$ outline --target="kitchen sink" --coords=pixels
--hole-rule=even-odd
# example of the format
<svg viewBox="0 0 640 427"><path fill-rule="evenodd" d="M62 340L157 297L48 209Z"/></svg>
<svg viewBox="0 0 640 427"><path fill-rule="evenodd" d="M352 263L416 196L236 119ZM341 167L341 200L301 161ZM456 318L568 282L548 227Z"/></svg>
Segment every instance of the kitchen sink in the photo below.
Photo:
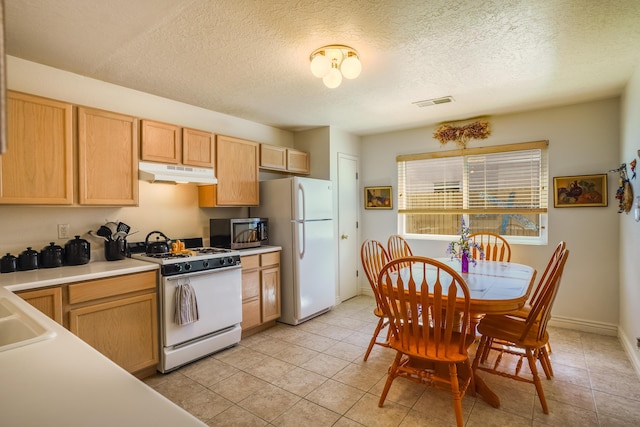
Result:
<svg viewBox="0 0 640 427"><path fill-rule="evenodd" d="M8 298L0 298L0 352L27 345L54 337L56 333L34 319L13 303Z"/></svg>

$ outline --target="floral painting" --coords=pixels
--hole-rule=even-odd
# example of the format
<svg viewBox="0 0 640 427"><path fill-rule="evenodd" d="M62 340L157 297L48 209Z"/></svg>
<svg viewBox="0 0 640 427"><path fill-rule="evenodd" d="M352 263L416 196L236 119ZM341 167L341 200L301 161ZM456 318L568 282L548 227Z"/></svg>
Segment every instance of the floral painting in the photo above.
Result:
<svg viewBox="0 0 640 427"><path fill-rule="evenodd" d="M554 207L603 207L607 206L607 174L599 174L597 175L565 176L561 177L554 177Z"/></svg>

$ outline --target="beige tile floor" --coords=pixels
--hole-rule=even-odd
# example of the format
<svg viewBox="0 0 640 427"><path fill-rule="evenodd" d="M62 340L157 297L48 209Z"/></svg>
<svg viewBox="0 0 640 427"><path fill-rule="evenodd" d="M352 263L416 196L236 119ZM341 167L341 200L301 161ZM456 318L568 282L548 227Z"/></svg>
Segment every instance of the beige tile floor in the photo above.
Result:
<svg viewBox="0 0 640 427"><path fill-rule="evenodd" d="M376 321L372 313L375 302L372 297L359 296L341 304L330 312L295 327L281 324L243 340L236 346L193 363L166 375L158 374L145 380L147 384L209 425L218 426L456 426L450 394L401 379L395 379L383 408L378 408L377 404L394 351L376 345L367 363L362 359ZM481 373L486 382L501 398L501 408L495 409L479 398L464 396L463 407L466 426L640 426L640 382L617 338L550 327L553 352L551 356L555 375L552 380L542 379L551 414L544 415L532 385Z"/></svg>

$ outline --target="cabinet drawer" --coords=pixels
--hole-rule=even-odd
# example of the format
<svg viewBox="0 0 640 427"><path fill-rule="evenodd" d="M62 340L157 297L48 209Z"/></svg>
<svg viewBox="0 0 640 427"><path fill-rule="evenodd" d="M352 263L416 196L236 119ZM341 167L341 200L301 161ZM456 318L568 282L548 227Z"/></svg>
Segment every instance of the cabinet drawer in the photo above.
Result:
<svg viewBox="0 0 640 427"><path fill-rule="evenodd" d="M242 269L245 270L258 268L259 264L259 255L250 255L246 256L242 256L241 259Z"/></svg>
<svg viewBox="0 0 640 427"><path fill-rule="evenodd" d="M280 252L278 251L274 251L276 252L272 252L261 254L261 266L268 266L275 265L279 264L280 260Z"/></svg>
<svg viewBox="0 0 640 427"><path fill-rule="evenodd" d="M157 286L156 271L149 271L147 272L124 275L89 281L76 284L72 284L68 286L68 292L69 304L74 304L128 293L145 290L154 290Z"/></svg>

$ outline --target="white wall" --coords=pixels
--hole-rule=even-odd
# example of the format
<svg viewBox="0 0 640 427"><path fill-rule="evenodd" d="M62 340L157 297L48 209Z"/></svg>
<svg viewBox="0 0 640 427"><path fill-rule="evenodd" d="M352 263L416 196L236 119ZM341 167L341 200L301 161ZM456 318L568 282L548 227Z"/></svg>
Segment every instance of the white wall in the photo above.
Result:
<svg viewBox="0 0 640 427"><path fill-rule="evenodd" d="M640 337L640 223L634 221L633 209L629 215L621 215L619 236L620 240L619 259L620 278L619 282L620 304L619 336L632 359L635 364L636 371L640 373L640 352L636 344L636 337ZM621 137L620 163L630 163L632 159L640 160L640 114L640 65L628 83L624 93L622 104ZM636 197L640 196L640 180L637 178L631 181Z"/></svg>
<svg viewBox="0 0 640 427"><path fill-rule="evenodd" d="M10 252L16 255L30 245L38 251L52 240L63 245L67 239L57 239L57 224L70 224L71 234L85 235L89 230L96 230L107 219L124 221L140 232L131 241L143 240L147 233L156 230L162 231L171 238L198 237L209 238L208 218L247 216L247 208L198 208L196 185L182 184L178 185L140 182L139 207L118 208L70 206L66 207L19 206L0 206L0 253ZM107 83L9 56L7 63L7 83L9 89L61 100L73 103L209 131L276 145L293 146L293 133L163 98ZM88 238L92 242L93 259L100 259L102 242Z"/></svg>
<svg viewBox="0 0 640 427"><path fill-rule="evenodd" d="M609 175L609 207L554 209L551 190L549 204L549 244L541 246L512 245L512 261L534 265L541 275L551 253L558 241L566 240L570 253L561 288L553 310L553 322L559 325L610 334L616 334L619 301L618 290L618 225L621 217L617 213L617 202L614 197L617 186L616 176ZM554 176L604 173L619 165L619 98L557 108L489 117L492 133L487 140L471 141L468 146L475 147L543 140L549 140L549 155L550 185ZM396 155L454 149L451 143L443 148L432 136L436 126L363 137L361 160L362 173L361 186L393 185L394 193L397 189ZM397 213L395 205L392 211L375 211L362 209L362 224L361 239L373 238L385 242L389 235L397 232ZM410 244L415 253L436 257L445 255L447 241L412 240ZM362 289L366 289L367 283L362 283Z"/></svg>

